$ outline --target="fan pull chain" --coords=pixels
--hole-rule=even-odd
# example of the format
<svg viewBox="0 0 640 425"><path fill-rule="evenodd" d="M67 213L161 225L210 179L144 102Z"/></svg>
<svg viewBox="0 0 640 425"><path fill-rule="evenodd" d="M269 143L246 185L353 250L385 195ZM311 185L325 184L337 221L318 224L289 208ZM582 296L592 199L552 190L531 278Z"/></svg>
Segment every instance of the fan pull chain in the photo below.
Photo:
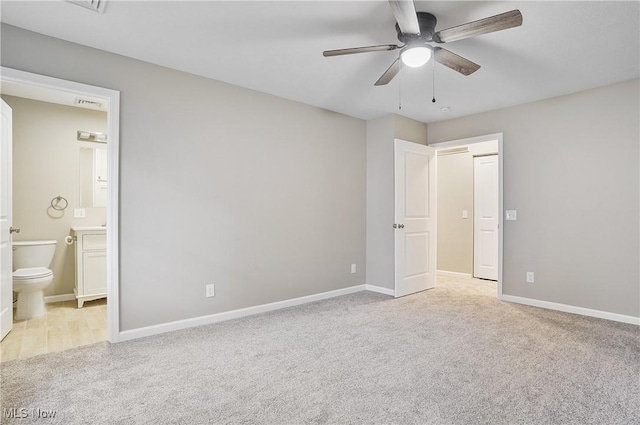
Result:
<svg viewBox="0 0 640 425"><path fill-rule="evenodd" d="M399 72L399 79L398 83L399 91L399 105L398 109L401 110L402 108L402 61L400 61L399 64L400 71Z"/></svg>
<svg viewBox="0 0 640 425"><path fill-rule="evenodd" d="M432 103L435 103L436 101L435 94L435 55L433 55L434 57L432 57Z"/></svg>

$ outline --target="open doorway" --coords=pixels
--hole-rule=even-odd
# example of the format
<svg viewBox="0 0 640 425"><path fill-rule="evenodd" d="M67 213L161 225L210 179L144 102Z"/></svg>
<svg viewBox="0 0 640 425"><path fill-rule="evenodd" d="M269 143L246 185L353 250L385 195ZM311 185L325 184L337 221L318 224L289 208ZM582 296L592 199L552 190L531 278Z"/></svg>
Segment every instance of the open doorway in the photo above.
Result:
<svg viewBox="0 0 640 425"><path fill-rule="evenodd" d="M502 189L503 185L502 168L502 133L457 140L430 145L437 149L438 161L438 233L437 264L438 274L464 278L478 278L496 281L497 298L501 298L502 290Z"/></svg>
<svg viewBox="0 0 640 425"><path fill-rule="evenodd" d="M42 127L44 139L56 132L51 123L60 124L62 115L72 117L78 111L77 126L65 136L70 145L69 156L76 158L65 166L60 164L68 159L61 155L58 161L53 161L54 155L20 155L19 169L12 174L21 173L18 185L31 178L39 179L36 170L52 163L48 173L66 173L68 182L56 185L57 191L50 196L52 202L44 208L29 205L29 196L25 196L26 188L14 189L10 201L21 211L10 219L19 227L17 221L26 220L24 212L32 208L45 216L43 224L49 234L53 230L44 222L72 224L68 219L73 217L73 224L68 226L66 237L51 237L57 244L58 264L52 264L58 273L58 288L45 294L47 303L64 303L78 312L79 319L84 313L83 308L106 311L104 340L117 343L119 334L118 315L118 205L118 140L119 92L5 68L1 68L2 96L10 105L14 103L20 124L13 129L14 133L30 121L24 115L32 110L48 110L47 114L60 114L57 118ZM30 223L30 229L20 239L49 239L28 232L46 232ZM76 252L83 240L90 244L86 255ZM84 292L77 282L84 277L90 280L84 285L90 292ZM86 269L78 271L78 261L82 265L85 259ZM3 296L2 305L12 301ZM80 181L82 176L87 177L86 185ZM69 292L69 281L73 281L73 286ZM8 159L13 161L16 157L15 153ZM4 275L2 285L8 284ZM88 272L93 267L93 276Z"/></svg>

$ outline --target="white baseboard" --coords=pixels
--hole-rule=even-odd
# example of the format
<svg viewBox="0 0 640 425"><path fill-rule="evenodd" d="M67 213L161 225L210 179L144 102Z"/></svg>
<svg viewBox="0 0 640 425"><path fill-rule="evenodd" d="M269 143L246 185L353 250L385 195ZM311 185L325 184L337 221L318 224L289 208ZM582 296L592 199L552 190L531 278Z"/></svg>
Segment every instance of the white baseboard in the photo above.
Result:
<svg viewBox="0 0 640 425"><path fill-rule="evenodd" d="M140 328L120 332L118 341L125 341L188 328L221 322L309 303L358 292L366 290L387 295L394 296L394 290L373 285L363 284L337 290L266 304L225 312L208 315ZM500 299L504 301L588 316L632 324L640 325L640 318L579 307L503 294ZM45 297L46 302L54 302L76 299L73 294Z"/></svg>
<svg viewBox="0 0 640 425"><path fill-rule="evenodd" d="M449 271L441 270L437 270L437 274L452 276L457 277L462 277L471 278L472 276L471 274L458 272Z"/></svg>
<svg viewBox="0 0 640 425"><path fill-rule="evenodd" d="M70 294L66 294L49 296L44 297L45 304L46 303L52 303L59 302L76 300L75 294L71 293Z"/></svg>
<svg viewBox="0 0 640 425"><path fill-rule="evenodd" d="M510 302L559 311L587 316L620 322L637 325L640 325L640 317L636 317L586 308L539 300L509 295L502 294L500 299L504 301Z"/></svg>
<svg viewBox="0 0 640 425"><path fill-rule="evenodd" d="M358 285L350 287L302 297L266 304L241 309L181 320L119 332L119 342L194 327L216 323L286 308L358 292L365 290L365 285Z"/></svg>
<svg viewBox="0 0 640 425"><path fill-rule="evenodd" d="M379 293L392 296L395 296L395 291L392 289L377 286L368 284L365 284L364 287L365 290Z"/></svg>

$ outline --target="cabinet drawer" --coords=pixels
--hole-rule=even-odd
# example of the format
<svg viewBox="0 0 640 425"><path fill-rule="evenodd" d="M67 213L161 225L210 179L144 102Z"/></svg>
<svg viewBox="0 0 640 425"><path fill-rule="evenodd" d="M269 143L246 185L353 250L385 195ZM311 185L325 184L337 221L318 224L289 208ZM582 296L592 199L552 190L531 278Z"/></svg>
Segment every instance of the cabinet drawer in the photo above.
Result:
<svg viewBox="0 0 640 425"><path fill-rule="evenodd" d="M106 234L86 234L82 236L82 247L83 251L94 250L106 250Z"/></svg>

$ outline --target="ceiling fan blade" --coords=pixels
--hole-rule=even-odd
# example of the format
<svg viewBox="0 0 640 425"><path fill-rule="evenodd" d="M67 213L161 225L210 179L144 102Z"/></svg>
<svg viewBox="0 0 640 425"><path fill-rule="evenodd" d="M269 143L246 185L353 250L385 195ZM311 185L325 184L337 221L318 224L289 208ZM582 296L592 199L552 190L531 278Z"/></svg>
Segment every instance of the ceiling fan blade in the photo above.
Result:
<svg viewBox="0 0 640 425"><path fill-rule="evenodd" d="M379 79L375 82L374 86L386 85L397 75L400 70L400 61L398 57Z"/></svg>
<svg viewBox="0 0 640 425"><path fill-rule="evenodd" d="M407 34L420 34L420 28L413 0L388 0L395 18L402 33Z"/></svg>
<svg viewBox="0 0 640 425"><path fill-rule="evenodd" d="M437 62L442 64L466 76L470 75L479 69L481 66L448 50L438 47L434 47L434 57Z"/></svg>
<svg viewBox="0 0 640 425"><path fill-rule="evenodd" d="M400 46L394 45L378 45L376 46L371 46L352 48L329 50L323 52L323 56L327 57L352 54L369 52L388 51L395 50Z"/></svg>
<svg viewBox="0 0 640 425"><path fill-rule="evenodd" d="M522 15L518 9L464 24L437 32L433 36L433 41L439 43L445 43L459 40L474 36L485 34L510 28L522 25L523 19Z"/></svg>

